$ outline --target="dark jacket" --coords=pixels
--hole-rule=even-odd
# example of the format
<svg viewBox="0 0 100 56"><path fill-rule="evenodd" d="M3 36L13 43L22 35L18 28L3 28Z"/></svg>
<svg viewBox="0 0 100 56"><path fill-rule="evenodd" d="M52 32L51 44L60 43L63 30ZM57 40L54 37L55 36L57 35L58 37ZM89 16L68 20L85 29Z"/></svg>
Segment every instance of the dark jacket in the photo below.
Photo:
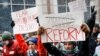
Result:
<svg viewBox="0 0 100 56"><path fill-rule="evenodd" d="M26 56L26 53L23 52L23 54L21 49L20 51L20 49L17 42L15 41L13 41L13 44L9 47L4 45L3 48L3 52L2 50L3 55L1 56Z"/></svg>
<svg viewBox="0 0 100 56"><path fill-rule="evenodd" d="M95 24L95 19L96 19L96 11L94 11L94 8L91 9L92 14L91 14L91 18L86 22L90 29L90 32L89 33L86 33L86 41L79 42L80 43L80 56L91 56L91 52L90 52L91 50L90 50L90 47L93 47L90 45L91 44L91 41L90 40L91 40L92 31ZM92 44L95 45L94 41L92 41L93 43ZM93 39L92 39L93 40ZM94 43L94 44L93 43ZM93 51L93 50L92 51Z"/></svg>

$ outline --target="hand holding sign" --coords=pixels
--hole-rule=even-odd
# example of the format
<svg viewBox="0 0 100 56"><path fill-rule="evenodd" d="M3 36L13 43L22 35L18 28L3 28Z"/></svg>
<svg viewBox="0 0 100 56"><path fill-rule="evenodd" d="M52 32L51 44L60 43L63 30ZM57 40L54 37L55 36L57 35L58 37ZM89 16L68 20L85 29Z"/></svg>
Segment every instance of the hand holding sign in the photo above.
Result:
<svg viewBox="0 0 100 56"><path fill-rule="evenodd" d="M45 32L45 31L44 27L40 26L42 27L39 27L37 34L40 35L44 34Z"/></svg>
<svg viewBox="0 0 100 56"><path fill-rule="evenodd" d="M14 21L11 22L11 27L13 28L15 25Z"/></svg>
<svg viewBox="0 0 100 56"><path fill-rule="evenodd" d="M82 24L80 27L83 32L85 33L89 33L90 31L90 30L87 24ZM43 27L39 27L37 34L39 35L43 35L46 31L47 30Z"/></svg>
<svg viewBox="0 0 100 56"><path fill-rule="evenodd" d="M90 30L87 24L82 24L80 27L83 32L86 33L90 32ZM41 26L42 27L39 27L37 34L40 35L44 34L45 32L45 28Z"/></svg>
<svg viewBox="0 0 100 56"><path fill-rule="evenodd" d="M81 30L86 33L89 33L90 31L90 30L87 24L82 24L81 26Z"/></svg>

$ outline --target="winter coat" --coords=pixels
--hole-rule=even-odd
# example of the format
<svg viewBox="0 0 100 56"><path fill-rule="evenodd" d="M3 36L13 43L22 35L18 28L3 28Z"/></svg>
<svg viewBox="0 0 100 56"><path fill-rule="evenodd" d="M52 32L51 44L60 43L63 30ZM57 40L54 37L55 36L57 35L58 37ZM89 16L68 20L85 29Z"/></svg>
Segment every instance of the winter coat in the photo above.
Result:
<svg viewBox="0 0 100 56"><path fill-rule="evenodd" d="M38 46L38 52L39 56L47 56L48 54L47 55L47 50L46 49L41 41L41 36L40 35L36 36L38 37L38 44L37 42Z"/></svg>
<svg viewBox="0 0 100 56"><path fill-rule="evenodd" d="M78 51L76 54L74 51L71 53L67 53L67 51L62 51L58 49L50 43L44 43L44 45L49 54L51 54L53 56L78 56Z"/></svg>
<svg viewBox="0 0 100 56"><path fill-rule="evenodd" d="M8 47L4 45L3 49L3 53L2 56L25 56L25 53L21 53L22 50L20 49L17 42L15 41L14 40L12 46Z"/></svg>
<svg viewBox="0 0 100 56"><path fill-rule="evenodd" d="M38 56L38 52L35 50L36 51L30 50L27 51L27 56Z"/></svg>
<svg viewBox="0 0 100 56"><path fill-rule="evenodd" d="M26 43L25 42L24 38L23 38L22 34L16 34L15 37L16 39L15 40L17 41L13 41L13 43L10 47L4 46L3 49L3 55L1 56L26 56L28 47Z"/></svg>

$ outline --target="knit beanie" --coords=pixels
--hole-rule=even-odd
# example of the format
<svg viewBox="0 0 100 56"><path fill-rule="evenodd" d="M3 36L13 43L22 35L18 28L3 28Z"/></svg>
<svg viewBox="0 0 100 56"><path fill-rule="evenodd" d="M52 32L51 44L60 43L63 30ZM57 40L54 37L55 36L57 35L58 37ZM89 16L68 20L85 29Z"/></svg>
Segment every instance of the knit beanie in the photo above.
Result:
<svg viewBox="0 0 100 56"><path fill-rule="evenodd" d="M2 39L4 40L8 40L13 39L12 34L10 32L6 31L5 30L2 34Z"/></svg>
<svg viewBox="0 0 100 56"><path fill-rule="evenodd" d="M36 38L29 37L31 38L27 39L27 42L33 42L31 43L37 44L38 39Z"/></svg>

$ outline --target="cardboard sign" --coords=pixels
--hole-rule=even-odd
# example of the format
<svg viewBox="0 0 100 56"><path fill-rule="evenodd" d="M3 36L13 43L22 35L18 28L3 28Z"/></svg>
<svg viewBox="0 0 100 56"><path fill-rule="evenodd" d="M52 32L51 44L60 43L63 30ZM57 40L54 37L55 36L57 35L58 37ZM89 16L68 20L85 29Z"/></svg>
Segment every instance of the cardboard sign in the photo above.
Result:
<svg viewBox="0 0 100 56"><path fill-rule="evenodd" d="M72 41L84 41L85 39L85 34L81 31L80 27L82 23L84 20L83 21L84 16L83 16L81 12L81 14L79 13L80 14L76 13L69 13L67 14L55 14L49 15L39 16L42 18L39 18L40 22L40 25L44 27L45 29L46 27L46 31L44 35L42 35L42 42L45 42L43 43L48 42L57 42Z"/></svg>
<svg viewBox="0 0 100 56"><path fill-rule="evenodd" d="M85 0L78 0L70 2L68 4L70 11L71 12L79 11L86 12L87 10L86 4Z"/></svg>
<svg viewBox="0 0 100 56"><path fill-rule="evenodd" d="M72 41L84 41L85 39L85 34L81 31L80 27L83 21L84 22L83 18L84 20L84 15L83 14L85 13L81 12L82 13L78 12L73 12L67 13L69 12L65 13L67 12L63 13L58 13L54 12L59 10L56 8L59 8L55 5L57 5L57 0L44 0L41 2L40 3L41 0L36 0L37 2L37 6L39 13L39 21L40 25L44 27L46 30L45 34L41 36L43 37L41 38L43 43L48 42L57 42Z"/></svg>
<svg viewBox="0 0 100 56"><path fill-rule="evenodd" d="M31 8L27 9L14 12L11 13L12 17L12 19L15 23L15 26L13 28L14 34L15 34L23 33L21 34L26 33L37 31L39 26L38 25L38 24L35 18L38 16L37 13L37 8L35 7L33 8Z"/></svg>

